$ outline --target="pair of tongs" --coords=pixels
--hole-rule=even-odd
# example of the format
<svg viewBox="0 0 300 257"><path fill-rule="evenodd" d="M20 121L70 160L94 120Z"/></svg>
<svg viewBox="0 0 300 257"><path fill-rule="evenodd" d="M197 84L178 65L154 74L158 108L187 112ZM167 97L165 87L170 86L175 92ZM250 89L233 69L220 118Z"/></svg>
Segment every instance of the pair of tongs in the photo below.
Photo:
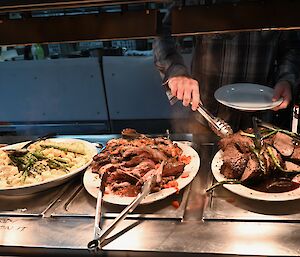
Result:
<svg viewBox="0 0 300 257"><path fill-rule="evenodd" d="M207 121L210 127L217 136L222 137L222 138L230 135L234 133L230 125L223 120L215 116L207 110L204 106L200 104L197 109L197 110ZM168 81L167 81L162 84L165 88L169 101L171 105L173 105L179 100L174 96L172 95L171 91L168 87L167 85Z"/></svg>
<svg viewBox="0 0 300 257"><path fill-rule="evenodd" d="M252 119L253 126L253 130L255 137L254 143L256 148L258 149L262 149L261 148L263 144L262 138L259 127L258 126L259 121L260 121L257 117L253 116Z"/></svg>
<svg viewBox="0 0 300 257"><path fill-rule="evenodd" d="M96 213L94 227L94 239L88 243L88 250L92 253L96 253L101 249L101 245L106 238L110 233L121 221L125 219L127 215L133 211L142 201L150 192L152 186L156 181L156 176L154 175L144 183L142 190L132 202L117 216L109 226L102 230L100 226L101 213L102 205L103 194L105 189L101 188L105 182L100 182L100 189L97 198Z"/></svg>
<svg viewBox="0 0 300 257"><path fill-rule="evenodd" d="M222 138L230 135L233 134L233 131L230 125L223 120L211 114L203 105L199 105L199 106L197 109L197 110L207 121L210 127L217 136L222 137Z"/></svg>
<svg viewBox="0 0 300 257"><path fill-rule="evenodd" d="M40 141L46 140L46 139L54 137L58 134L56 133L51 133L44 135L37 138L33 140L28 141L27 143L20 148L16 149L13 149L5 150L7 153L16 155L17 156L22 156L28 153L28 149L27 149L30 145Z"/></svg>

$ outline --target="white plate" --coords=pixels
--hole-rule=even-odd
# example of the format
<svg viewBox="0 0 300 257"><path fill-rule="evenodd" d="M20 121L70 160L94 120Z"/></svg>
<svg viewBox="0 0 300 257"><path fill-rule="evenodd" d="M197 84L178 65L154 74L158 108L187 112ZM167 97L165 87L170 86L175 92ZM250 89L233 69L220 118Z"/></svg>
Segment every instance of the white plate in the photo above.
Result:
<svg viewBox="0 0 300 257"><path fill-rule="evenodd" d="M223 86L216 90L214 95L217 101L229 107L241 110L247 110L251 111L271 109L281 104L283 100L282 98L274 102L272 100L274 90L269 87L261 85L248 83L238 83L234 84Z"/></svg>
<svg viewBox="0 0 300 257"><path fill-rule="evenodd" d="M180 177L176 180L178 183L178 188L179 190L183 188L189 184L193 179L196 175L199 169L200 165L200 159L198 153L191 147L184 143L176 142L183 151L183 155L191 156L191 162L185 166L184 171L189 173L189 176L184 178ZM98 193L100 182L99 175L92 172L91 168L88 168L84 175L83 182L85 187L89 194L96 198ZM140 204L148 204L165 198L177 192L176 188L167 188L161 190L158 192L149 194ZM131 203L135 197L128 197L120 196L112 194L104 194L103 199L106 202L119 205L127 205Z"/></svg>
<svg viewBox="0 0 300 257"><path fill-rule="evenodd" d="M80 172L89 166L92 161L93 156L97 154L97 149L92 143L82 140L78 139L60 138L53 138L51 139L47 139L57 142L71 143L72 142L79 142L83 143L90 156L90 160L85 164L77 169L74 170L64 175L48 180L38 183L28 184L23 186L19 186L8 188L0 188L0 195L6 195L17 196L31 194L46 190L57 186L62 184L66 182L72 178ZM24 142L6 146L1 148L1 150L18 149L24 145L30 141Z"/></svg>
<svg viewBox="0 0 300 257"><path fill-rule="evenodd" d="M251 199L267 201L284 201L300 199L300 187L294 190L288 192L278 193L269 193L257 191L244 186L239 184L224 184L223 186L232 192L241 196ZM211 166L212 172L216 180L219 182L226 180L226 178L224 175L220 173L221 167L223 163L223 151L219 150L213 158Z"/></svg>

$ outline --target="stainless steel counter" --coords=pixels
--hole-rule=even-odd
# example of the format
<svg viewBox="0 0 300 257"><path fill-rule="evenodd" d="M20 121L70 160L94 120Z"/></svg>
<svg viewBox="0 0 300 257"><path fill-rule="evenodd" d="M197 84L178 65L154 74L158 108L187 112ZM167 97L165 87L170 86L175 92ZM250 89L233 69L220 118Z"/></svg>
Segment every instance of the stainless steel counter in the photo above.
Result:
<svg viewBox="0 0 300 257"><path fill-rule="evenodd" d="M272 204L241 198L229 192L223 188L219 188L211 195L204 194L204 189L208 187L212 182L210 163L214 154L217 150L215 146L216 139L209 134L196 135L177 135L174 139L191 141L193 146L198 152L201 158L201 166L198 174L190 185L179 194L150 205L145 208L139 208L114 231L105 242L101 254L108 256L183 256L193 255L212 256L224 255L261 256L300 256L300 204L299 200L286 203L277 202ZM86 246L93 236L93 225L96 200L88 194L82 186L81 175L69 183L60 187L35 195L18 198L0 197L0 254L27 255L53 255L62 254L76 256L90 255ZM105 213L104 226L110 223L112 219L121 209L110 205L105 205ZM80 137L93 142L104 142L109 137L97 136ZM180 203L178 210L171 205L174 199Z"/></svg>

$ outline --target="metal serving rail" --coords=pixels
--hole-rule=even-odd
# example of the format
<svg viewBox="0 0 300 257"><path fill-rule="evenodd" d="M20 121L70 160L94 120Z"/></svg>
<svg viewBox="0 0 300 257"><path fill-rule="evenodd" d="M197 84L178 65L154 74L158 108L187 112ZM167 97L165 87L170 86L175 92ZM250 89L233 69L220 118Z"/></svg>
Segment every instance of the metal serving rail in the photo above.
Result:
<svg viewBox="0 0 300 257"><path fill-rule="evenodd" d="M266 202L244 199L229 192L223 188L219 188L209 195L204 194L205 190L212 182L210 163L216 151L216 138L206 131L200 134L192 136L191 134L172 135L172 139L190 141L192 146L198 151L201 159L201 166L198 174L190 185L178 194L143 208L139 207L111 233L105 242L100 253L104 256L170 256L199 256L229 256L233 255L248 256L300 256L300 207L299 200L293 201L287 203L279 202L271 204ZM96 200L87 193L82 185L82 177L79 176L67 184L35 195L20 197L0 197L0 255L31 255L56 256L60 254L76 256L88 256L87 243L93 238L93 225ZM112 219L121 209L115 206L105 205L104 226L110 223ZM103 142L117 135L101 136L69 136L94 142ZM175 208L171 203L175 200L179 202L179 207Z"/></svg>

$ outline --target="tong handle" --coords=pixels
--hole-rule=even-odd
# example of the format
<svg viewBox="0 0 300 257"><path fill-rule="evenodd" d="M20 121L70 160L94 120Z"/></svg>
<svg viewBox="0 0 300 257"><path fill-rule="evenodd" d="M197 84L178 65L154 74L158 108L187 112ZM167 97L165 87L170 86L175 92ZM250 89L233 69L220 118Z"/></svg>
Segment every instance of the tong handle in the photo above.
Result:
<svg viewBox="0 0 300 257"><path fill-rule="evenodd" d="M127 214L131 213L141 202L149 193L151 189L151 187L154 181L156 181L156 176L152 176L151 179L147 180L144 185L141 193L139 193L137 197L117 216L109 226L105 228L99 236L93 240L88 243L88 248L91 253L96 253L101 249L101 245L105 239L109 234L119 223L120 222L126 218Z"/></svg>
<svg viewBox="0 0 300 257"><path fill-rule="evenodd" d="M105 229L104 230L99 238L100 246L103 241L104 241L106 237L117 225L120 222L126 218L127 214L131 213L141 202L149 193L150 192L152 183L154 179L154 177L152 177L152 178L145 182L142 192L138 194L138 196L117 216L109 226Z"/></svg>
<svg viewBox="0 0 300 257"><path fill-rule="evenodd" d="M29 147L32 144L39 141L45 140L49 138L57 136L57 133L55 132L51 133L49 133L45 135L39 137L33 140L31 140L23 146L22 145L21 149L25 149Z"/></svg>
<svg viewBox="0 0 300 257"><path fill-rule="evenodd" d="M204 106L200 105L199 106L197 109L198 112L212 125L217 129L218 129L218 125L217 127L215 120L216 119Z"/></svg>

